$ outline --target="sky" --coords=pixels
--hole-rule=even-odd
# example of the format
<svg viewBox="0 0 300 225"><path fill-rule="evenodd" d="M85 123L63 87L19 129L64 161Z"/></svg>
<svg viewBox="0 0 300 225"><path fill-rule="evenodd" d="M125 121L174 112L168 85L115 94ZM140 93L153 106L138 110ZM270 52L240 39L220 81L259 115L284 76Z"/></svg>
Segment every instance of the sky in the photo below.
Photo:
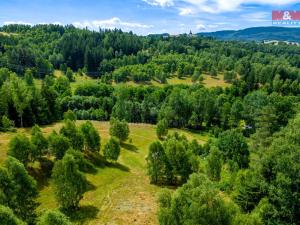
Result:
<svg viewBox="0 0 300 225"><path fill-rule="evenodd" d="M72 24L77 27L83 28L87 27L94 30L101 28L120 28L125 31L132 31L138 34L144 35L158 33L168 33L172 34L187 33L191 30L193 33L204 32L208 32L220 30L236 30L249 27L266 26L271 26L271 16L272 10L300 10L300 0L0 0L0 25L3 25L15 23L32 25L37 24L51 23L64 25L68 24Z"/></svg>

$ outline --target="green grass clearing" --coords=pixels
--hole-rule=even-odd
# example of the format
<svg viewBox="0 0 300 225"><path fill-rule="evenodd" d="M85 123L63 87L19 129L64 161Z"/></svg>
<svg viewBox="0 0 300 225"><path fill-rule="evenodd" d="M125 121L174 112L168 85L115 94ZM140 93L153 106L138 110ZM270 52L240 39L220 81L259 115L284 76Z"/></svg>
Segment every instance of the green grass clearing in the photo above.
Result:
<svg viewBox="0 0 300 225"><path fill-rule="evenodd" d="M117 164L113 164L103 167L100 166L96 174L87 174L87 178L94 188L85 194L84 198L81 202L81 209L76 213L75 220L76 224L87 224L91 225L102 224L135 225L147 224L152 225L158 224L156 216L157 209L156 196L161 188L150 184L146 171L146 158L148 150L148 146L157 139L155 126L146 124L130 124L130 134L129 141L122 145L122 149L120 157ZM38 201L40 204L38 212L57 207L52 190L51 180L50 182L41 187L40 194ZM0 133L0 163L5 160L9 140L16 133ZM102 148L109 138L109 122L92 122L100 133L101 137ZM207 134L195 133L185 130L171 129L170 133L176 131L186 135L189 140L196 138L200 143L204 143L208 138ZM59 130L62 124L59 123L41 128L47 137L53 129ZM30 133L30 129L18 129L17 132L28 134ZM83 120L76 123L81 124Z"/></svg>
<svg viewBox="0 0 300 225"><path fill-rule="evenodd" d="M219 74L215 77L214 77L210 75L201 75L205 78L204 79L202 82L205 87L209 88L216 87L220 87L224 88L232 86L231 85L231 84L224 81L224 76L223 74Z"/></svg>
<svg viewBox="0 0 300 225"><path fill-rule="evenodd" d="M138 83L131 81L129 81L125 83L117 83L113 82L112 85L114 86L127 84L125 85L130 86L151 86L151 85L155 86L162 87L166 85L181 85L179 84L188 85L192 85L193 83L190 76L179 78L175 75L167 79L167 83L165 84L160 83L156 80L152 80L147 82L142 82ZM215 77L210 76L210 75L205 74L201 76L205 79L201 82L206 88L219 87L225 88L231 86L231 84L224 81L224 77L223 74L219 74ZM98 79L94 79L86 75L81 76L77 74L75 74L75 81L70 83L72 91L73 91L79 86L85 83L93 83L98 81ZM63 72L59 70L55 70L54 75L55 77L59 77L63 75ZM38 86L41 86L39 79L36 82Z"/></svg>

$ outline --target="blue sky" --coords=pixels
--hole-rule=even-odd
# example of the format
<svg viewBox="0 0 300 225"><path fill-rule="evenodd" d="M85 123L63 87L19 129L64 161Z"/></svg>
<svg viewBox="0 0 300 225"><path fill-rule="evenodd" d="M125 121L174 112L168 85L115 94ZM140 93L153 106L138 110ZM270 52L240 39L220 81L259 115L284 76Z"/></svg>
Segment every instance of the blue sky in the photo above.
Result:
<svg viewBox="0 0 300 225"><path fill-rule="evenodd" d="M0 25L6 24L17 23L33 24L46 23L73 24L78 27L88 27L96 30L100 27L107 28L112 28L116 27L126 31L132 30L134 32L139 34L160 33L167 32L173 34L186 33L192 30L193 33L207 31L212 31L228 29L239 29L256 26L271 26L271 10L300 10L300 0L0 0Z"/></svg>

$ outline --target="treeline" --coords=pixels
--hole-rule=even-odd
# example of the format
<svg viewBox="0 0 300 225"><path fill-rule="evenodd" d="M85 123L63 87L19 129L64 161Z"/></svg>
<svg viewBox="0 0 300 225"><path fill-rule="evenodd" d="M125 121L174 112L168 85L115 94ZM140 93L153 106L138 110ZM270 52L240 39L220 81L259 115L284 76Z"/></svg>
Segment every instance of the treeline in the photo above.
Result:
<svg viewBox="0 0 300 225"><path fill-rule="evenodd" d="M277 125L269 129L271 133L276 131L281 127L286 125L288 120L293 114L293 105L298 101L297 97L289 96L283 96L277 92L267 92L273 89L263 90L259 90L247 93L242 83L241 84L228 88L224 90L220 88L209 89L205 88L200 85L188 86L167 86L162 88L156 87L137 87L119 86L115 88L105 84L85 84L76 88L74 96L67 96L61 99L60 103L63 111L70 109L73 110L79 119L97 119L97 117L104 120L108 120L111 116L122 120L123 119L130 122L147 123L151 123L155 124L161 120L165 120L169 127L186 128L198 130L205 129L212 130L216 134L220 131L232 128L243 127L247 127L247 132L253 132L264 123L268 122L258 121L257 117L268 110L268 114L264 120L268 120Z"/></svg>
<svg viewBox="0 0 300 225"><path fill-rule="evenodd" d="M46 76L40 87L36 87L31 70L26 70L24 79L19 77L7 69L0 69L0 90L2 97L0 103L1 126L3 130L9 130L15 125L19 127L37 124L43 125L48 124L63 118L63 113L72 110L76 115L78 119L106 121L113 117L130 122L157 124L161 120L165 120L169 127L186 128L198 130L210 130L216 135L223 130L240 127L247 127L246 132L252 133L264 123L270 123L269 133L273 133L287 124L288 119L293 115L293 106L298 100L289 89L294 86L286 87L279 79L274 79L271 86L267 86L248 93L247 83L238 80L233 86L225 89L219 88L208 89L198 84L190 86L167 86L163 87L143 86L131 87L122 85L114 87L108 84L95 82L80 85L72 92L69 79L64 75L57 78L50 76ZM266 114L263 121L258 120L260 114ZM300 90L299 83L296 89Z"/></svg>

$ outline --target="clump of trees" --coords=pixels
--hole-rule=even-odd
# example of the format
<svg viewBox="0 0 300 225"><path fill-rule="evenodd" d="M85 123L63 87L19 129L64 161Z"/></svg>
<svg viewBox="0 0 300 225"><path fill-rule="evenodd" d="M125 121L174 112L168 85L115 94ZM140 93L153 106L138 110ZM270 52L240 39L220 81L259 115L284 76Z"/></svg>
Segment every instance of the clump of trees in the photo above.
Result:
<svg viewBox="0 0 300 225"><path fill-rule="evenodd" d="M221 197L218 189L213 182L209 181L205 175L192 174L188 182L176 190L176 194L172 196L169 191L162 192L159 198L160 208L158 214L159 222L161 225L174 224L183 224L187 223L192 224L226 224L228 225L233 224L234 217L238 210L232 202L227 202Z"/></svg>
<svg viewBox="0 0 300 225"><path fill-rule="evenodd" d="M287 126L270 138L270 143L264 148L264 152L251 152L259 157L250 164L248 144L240 131L236 130L229 130L221 133L217 139L209 143L209 154L205 153L199 155L199 170L192 174L184 185L178 188L174 194L169 191L163 191L159 198L160 206L158 216L160 224L200 224L228 224L232 225L243 224L297 224L297 207L299 200L297 196L297 189L299 178L298 172L299 168L297 161L300 155L299 149L299 112L295 119L291 120ZM157 182L159 178L165 176L165 162L169 157L164 151L165 143L155 142L149 147L148 164L148 169L151 180ZM207 147L202 146L202 151Z"/></svg>
<svg viewBox="0 0 300 225"><path fill-rule="evenodd" d="M197 160L195 157L191 143L188 142L185 136L181 136L177 133L169 135L163 143L155 142L150 145L148 154L147 158L148 168L148 172L151 182L157 184L176 184L179 182L185 182L193 171L196 172L198 168Z"/></svg>

